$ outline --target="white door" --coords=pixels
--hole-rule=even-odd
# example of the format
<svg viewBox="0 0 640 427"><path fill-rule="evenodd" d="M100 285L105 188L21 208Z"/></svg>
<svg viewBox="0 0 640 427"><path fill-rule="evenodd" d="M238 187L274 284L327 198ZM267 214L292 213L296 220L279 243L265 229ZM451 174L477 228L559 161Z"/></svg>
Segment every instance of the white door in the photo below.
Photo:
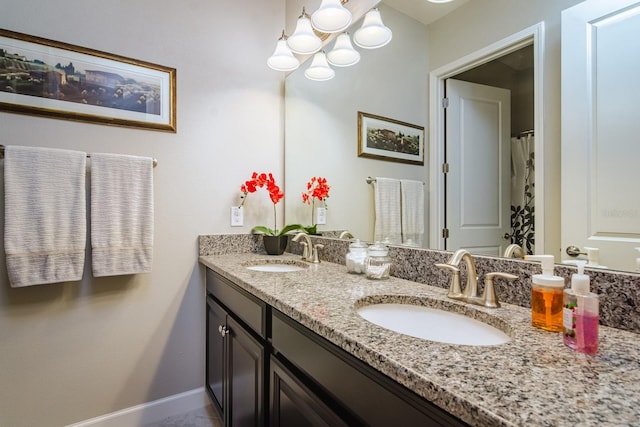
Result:
<svg viewBox="0 0 640 427"><path fill-rule="evenodd" d="M475 254L500 256L511 240L504 236L511 234L510 213L510 90L456 80L449 78L446 82L446 95L448 102L446 113L446 160L449 170L446 176L446 226L450 233L446 245L446 250L466 249Z"/></svg>
<svg viewBox="0 0 640 427"><path fill-rule="evenodd" d="M633 249L640 246L640 118L638 107L640 93L640 1L616 0L599 1L589 0L562 12L562 218L561 235L563 259L569 259L565 249L571 245L578 246L583 253L586 246L600 249L599 264L613 269L634 270L637 254Z"/></svg>

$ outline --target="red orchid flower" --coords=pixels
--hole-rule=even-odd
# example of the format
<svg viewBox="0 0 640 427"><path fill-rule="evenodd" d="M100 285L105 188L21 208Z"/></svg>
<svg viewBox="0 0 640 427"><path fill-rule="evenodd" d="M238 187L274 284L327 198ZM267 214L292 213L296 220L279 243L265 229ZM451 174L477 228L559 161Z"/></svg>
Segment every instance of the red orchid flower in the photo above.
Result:
<svg viewBox="0 0 640 427"><path fill-rule="evenodd" d="M284 193L276 183L275 179L271 173L261 173L253 172L251 178L241 185L240 190L243 194L241 197L242 201L239 207L243 207L247 194L256 192L258 188L266 188L269 194L269 196L274 206L274 230L263 226L257 226L253 229L268 235L279 235L278 230L275 228L277 224L276 217L276 204L284 198ZM298 227L298 225L286 226L280 233L286 232Z"/></svg>
<svg viewBox="0 0 640 427"><path fill-rule="evenodd" d="M307 188L307 192L302 193L302 199L304 203L311 204L312 200L315 199L326 202L326 200L329 196L329 191L331 187L328 184L326 178L320 177L312 177L308 183L306 184Z"/></svg>

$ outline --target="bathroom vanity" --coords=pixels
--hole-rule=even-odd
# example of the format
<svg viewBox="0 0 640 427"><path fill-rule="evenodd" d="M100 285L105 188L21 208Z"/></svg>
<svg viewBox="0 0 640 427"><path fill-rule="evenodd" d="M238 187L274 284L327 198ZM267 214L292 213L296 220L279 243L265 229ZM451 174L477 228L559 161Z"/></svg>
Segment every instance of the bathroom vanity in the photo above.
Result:
<svg viewBox="0 0 640 427"><path fill-rule="evenodd" d="M374 369L248 292L213 270L207 268L207 344L206 389L226 424L234 426L256 426L261 425L286 426L315 425L322 424L330 426L379 425L424 425L461 426L465 424Z"/></svg>
<svg viewBox="0 0 640 427"><path fill-rule="evenodd" d="M228 425L475 425L482 426L541 425L630 425L640 420L640 347L637 334L601 326L600 353L593 358L564 347L561 336L532 328L529 309L508 304L496 309L472 306L447 299L445 289L394 277L383 281L368 280L360 275L348 274L344 265L325 262L309 265L302 270L273 272L249 270L246 265L275 258L282 262L297 262L300 257L289 253L276 258L257 253L201 256L200 261L206 268L207 296L207 370L206 389ZM380 301L398 301L424 304L474 317L501 329L512 338L510 342L495 346L468 346L429 341L390 331L367 321L358 315L356 307Z"/></svg>

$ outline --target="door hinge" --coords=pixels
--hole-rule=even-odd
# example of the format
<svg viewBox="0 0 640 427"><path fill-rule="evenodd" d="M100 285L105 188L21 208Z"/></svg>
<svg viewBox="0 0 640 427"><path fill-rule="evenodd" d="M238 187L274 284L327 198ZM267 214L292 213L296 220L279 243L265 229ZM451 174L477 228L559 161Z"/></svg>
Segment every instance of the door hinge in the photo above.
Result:
<svg viewBox="0 0 640 427"><path fill-rule="evenodd" d="M444 239L448 239L449 237L449 229L447 228L443 228L442 231L442 238Z"/></svg>
<svg viewBox="0 0 640 427"><path fill-rule="evenodd" d="M445 174L449 173L449 164L447 163L443 163L442 166L442 173Z"/></svg>
<svg viewBox="0 0 640 427"><path fill-rule="evenodd" d="M446 98L442 98L442 108L448 108L449 106L449 98L445 97Z"/></svg>

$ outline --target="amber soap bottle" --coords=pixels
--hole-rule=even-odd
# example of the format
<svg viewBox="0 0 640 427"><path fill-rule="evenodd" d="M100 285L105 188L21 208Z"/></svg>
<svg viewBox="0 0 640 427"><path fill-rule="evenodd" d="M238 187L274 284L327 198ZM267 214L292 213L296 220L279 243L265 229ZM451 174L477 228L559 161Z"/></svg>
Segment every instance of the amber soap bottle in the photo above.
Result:
<svg viewBox="0 0 640 427"><path fill-rule="evenodd" d="M551 255L529 255L524 258L527 260L540 261L542 264L542 274L536 274L532 276L532 295L531 299L532 311L532 326L548 331L555 332L561 332L564 330L563 323L563 305L565 282L563 278L554 275L554 257Z"/></svg>

